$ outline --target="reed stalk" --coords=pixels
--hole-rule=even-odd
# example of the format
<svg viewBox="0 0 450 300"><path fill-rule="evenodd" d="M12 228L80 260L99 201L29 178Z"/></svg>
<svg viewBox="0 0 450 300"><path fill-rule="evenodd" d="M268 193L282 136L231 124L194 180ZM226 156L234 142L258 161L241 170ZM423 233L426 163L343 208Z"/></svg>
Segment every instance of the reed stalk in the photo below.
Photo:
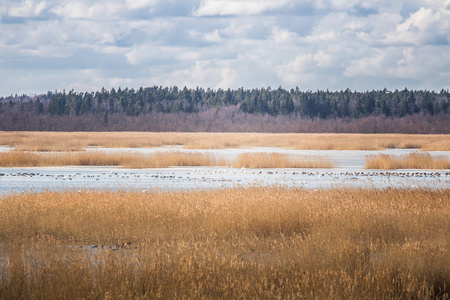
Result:
<svg viewBox="0 0 450 300"><path fill-rule="evenodd" d="M441 156L432 157L429 153L414 152L404 155L389 155L385 154L371 155L366 158L366 162L365 167L367 169L450 169L450 160L445 157Z"/></svg>

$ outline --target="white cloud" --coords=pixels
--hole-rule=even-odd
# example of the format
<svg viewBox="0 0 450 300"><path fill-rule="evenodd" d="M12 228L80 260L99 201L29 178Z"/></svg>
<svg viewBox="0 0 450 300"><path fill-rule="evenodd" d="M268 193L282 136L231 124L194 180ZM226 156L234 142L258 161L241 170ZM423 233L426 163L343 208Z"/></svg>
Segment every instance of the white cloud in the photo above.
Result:
<svg viewBox="0 0 450 300"><path fill-rule="evenodd" d="M223 62L215 60L198 60L193 66L183 69L176 70L169 73L162 73L156 72L155 76L150 76L149 81L168 86L176 85L181 87L185 86L193 88L198 86L202 86L201 83L208 87L215 88L222 87L229 84L232 86L234 81L237 77L236 71L226 66L223 66Z"/></svg>
<svg viewBox="0 0 450 300"><path fill-rule="evenodd" d="M89 19L98 21L101 20L116 20L121 17L122 12L123 13L124 9L123 5L119 2L105 1L106 0L98 1L86 1L70 2L62 3L58 5L53 8L52 12L59 16L63 18L72 19Z"/></svg>
<svg viewBox="0 0 450 300"><path fill-rule="evenodd" d="M385 66L384 62L386 57L386 53L381 50L377 50L373 55L367 56L351 61L350 65L345 69L344 75L350 77L354 77L363 75L366 76L372 76L374 77L378 76L382 76L385 70Z"/></svg>
<svg viewBox="0 0 450 300"><path fill-rule="evenodd" d="M403 1L379 0L319 0L315 1L312 1L313 5L318 9L324 10L343 11L351 11L355 8L372 9L383 11L398 10L401 8Z"/></svg>
<svg viewBox="0 0 450 300"><path fill-rule="evenodd" d="M394 31L393 30L386 35L385 42L389 44L413 44L417 46L435 42L437 37L441 36L450 40L450 11L445 9L439 11L435 11L429 8L422 7L416 12L410 15L404 22L397 24Z"/></svg>
<svg viewBox="0 0 450 300"><path fill-rule="evenodd" d="M230 19L227 27L222 30L222 34L235 41L240 40L263 39L268 37L273 31L273 29L276 25L276 20L274 17L260 16L248 16L244 18L232 18Z"/></svg>
<svg viewBox="0 0 450 300"><path fill-rule="evenodd" d="M336 9L341 10L346 10L350 9L360 1L356 0L331 0L330 2L330 6Z"/></svg>
<svg viewBox="0 0 450 300"><path fill-rule="evenodd" d="M380 49L369 55L352 61L343 74L350 78L385 78L391 80L399 80L420 82L416 88L433 89L449 88L448 79L450 75L449 69L450 67L450 53L443 48L435 45L428 45L419 48L415 47L406 47L404 48L392 47Z"/></svg>
<svg viewBox="0 0 450 300"><path fill-rule="evenodd" d="M59 6L55 7L53 10L54 13L62 17L67 18L74 18L76 19L89 18L89 16L86 12L90 9L89 8L88 4L81 2L70 2L68 3L64 3Z"/></svg>
<svg viewBox="0 0 450 300"><path fill-rule="evenodd" d="M292 85L297 84L304 81L306 78L310 78L313 73L313 70L315 66L314 58L314 54L300 54L295 57L295 59L291 61L284 65L280 65L277 69L278 76L282 79L285 84Z"/></svg>
<svg viewBox="0 0 450 300"><path fill-rule="evenodd" d="M287 44L298 43L300 40L299 36L295 33L285 29L280 28L276 26L272 29L272 33L270 38L277 44Z"/></svg>
<svg viewBox="0 0 450 300"><path fill-rule="evenodd" d="M34 48L24 49L19 50L19 53L22 54L26 56L30 56L38 58L41 57L64 58L67 58L71 55L66 51L60 51L63 50L59 47L57 47L49 45L41 45L39 46Z"/></svg>
<svg viewBox="0 0 450 300"><path fill-rule="evenodd" d="M221 38L218 30L216 28L216 30L204 34L204 40L208 42L217 43L221 41Z"/></svg>
<svg viewBox="0 0 450 300"><path fill-rule="evenodd" d="M260 1L256 0L250 1L246 0L242 1L230 0L203 0L200 6L194 13L195 16L213 16L220 15L218 16L231 15L243 16L250 15L257 15L269 10L279 9L292 1L288 0L265 0Z"/></svg>
<svg viewBox="0 0 450 300"><path fill-rule="evenodd" d="M433 45L428 45L420 48L409 47L404 49L402 53L401 59L399 59L397 64L392 66L389 70L390 74L395 77L410 78L427 80L434 78L438 78L444 74L448 75L450 68L450 53L443 48Z"/></svg>
<svg viewBox="0 0 450 300"><path fill-rule="evenodd" d="M161 0L126 0L125 3L126 8L131 9L139 9L152 6L159 2Z"/></svg>
<svg viewBox="0 0 450 300"><path fill-rule="evenodd" d="M225 88L229 87L298 86L304 89L328 88L333 89L351 89L383 88L386 83L399 84L403 87L437 89L448 88L450 64L450 0L401 0L397 1L379 0L280 0L166 0L92 0L63 1L53 0L3 0L0 10L0 95L25 92L40 92L64 88L97 89L113 85L135 87L141 85L182 85ZM39 77L34 84L32 77Z"/></svg>
<svg viewBox="0 0 450 300"><path fill-rule="evenodd" d="M47 6L47 3L44 1L37 2L35 1L28 0L26 1L14 3L14 5L9 8L8 14L13 17L35 17L40 15L44 10Z"/></svg>
<svg viewBox="0 0 450 300"><path fill-rule="evenodd" d="M445 8L449 9L450 4L450 0L424 0L422 4L424 6L429 7L435 9L445 9Z"/></svg>
<svg viewBox="0 0 450 300"><path fill-rule="evenodd" d="M125 56L128 62L129 63L134 66L138 66L143 64L146 65L153 62L154 63L158 61L166 60L170 59L173 54L170 48L146 45L133 48L130 52L126 53Z"/></svg>
<svg viewBox="0 0 450 300"><path fill-rule="evenodd" d="M189 30L188 34L191 39L195 40L200 40L209 43L218 43L222 41L221 35L218 29L215 29L214 31L208 32L205 33L194 30Z"/></svg>
<svg viewBox="0 0 450 300"><path fill-rule="evenodd" d="M326 52L322 50L320 50L315 54L314 55L314 60L317 64L317 66L321 68L325 68L329 67L333 65L333 56L329 53Z"/></svg>

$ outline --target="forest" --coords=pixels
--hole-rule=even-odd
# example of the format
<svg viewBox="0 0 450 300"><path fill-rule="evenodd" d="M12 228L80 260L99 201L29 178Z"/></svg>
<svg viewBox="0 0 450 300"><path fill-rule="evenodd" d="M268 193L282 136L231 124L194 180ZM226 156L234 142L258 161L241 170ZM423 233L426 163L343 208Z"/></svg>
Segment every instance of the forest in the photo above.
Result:
<svg viewBox="0 0 450 300"><path fill-rule="evenodd" d="M78 131L110 130L121 131L126 130L141 131L231 131L282 132L349 132L372 133L396 132L407 133L449 133L450 127L447 123L450 110L450 91L443 89L439 92L424 90L378 90L359 92L348 89L339 91L302 91L297 88L288 90L280 87L276 89L266 88L226 90L222 89L186 88L155 86L137 89L103 89L95 92L57 91L39 95L13 95L6 97L0 97L0 130L55 130Z"/></svg>

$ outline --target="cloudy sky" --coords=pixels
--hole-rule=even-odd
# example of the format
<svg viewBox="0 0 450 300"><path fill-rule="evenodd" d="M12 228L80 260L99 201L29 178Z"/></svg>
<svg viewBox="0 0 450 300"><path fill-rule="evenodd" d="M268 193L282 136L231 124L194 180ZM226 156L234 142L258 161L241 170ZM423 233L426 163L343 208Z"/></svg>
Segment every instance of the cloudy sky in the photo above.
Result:
<svg viewBox="0 0 450 300"><path fill-rule="evenodd" d="M221 88L298 87L302 90L330 89L339 90L348 88L361 91L387 88L391 90L398 88L439 90L450 88L450 0L205 0L18 0L2 0L0 4L0 96L25 93L39 93L72 88L79 92L122 87L136 88L157 85L187 87Z"/></svg>

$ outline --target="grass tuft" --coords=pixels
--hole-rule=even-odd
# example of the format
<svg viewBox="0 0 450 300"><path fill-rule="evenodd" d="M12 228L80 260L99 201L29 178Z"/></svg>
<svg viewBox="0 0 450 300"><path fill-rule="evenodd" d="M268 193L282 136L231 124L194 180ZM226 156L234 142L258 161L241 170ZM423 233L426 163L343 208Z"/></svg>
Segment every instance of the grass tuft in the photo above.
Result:
<svg viewBox="0 0 450 300"><path fill-rule="evenodd" d="M366 162L365 167L367 169L450 169L450 161L445 157L437 156L439 157L432 157L429 153L415 152L411 152L413 153L398 156L394 155L381 154L375 155L371 155L366 158Z"/></svg>

